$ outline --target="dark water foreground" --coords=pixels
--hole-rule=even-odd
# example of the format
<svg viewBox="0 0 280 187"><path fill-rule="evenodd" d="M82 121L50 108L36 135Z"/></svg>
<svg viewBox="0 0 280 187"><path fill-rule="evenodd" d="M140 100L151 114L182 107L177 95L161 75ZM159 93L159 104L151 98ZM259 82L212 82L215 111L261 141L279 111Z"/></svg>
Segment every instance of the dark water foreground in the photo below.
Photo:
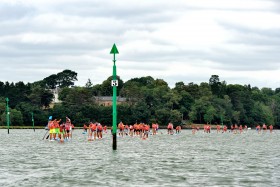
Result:
<svg viewBox="0 0 280 187"><path fill-rule="evenodd" d="M9 136L4 128L0 133L0 186L107 186L235 186L280 186L280 132L258 134L253 129L245 134L218 134L214 133L206 134L200 132L194 135L187 130L176 136L167 135L165 131L156 136L152 136L145 140L130 137L118 138L118 151L112 151L112 142L110 134L106 134L102 140L91 142L87 141L81 130L74 130L73 141L62 144L56 142L42 141L45 130L36 130L35 134L32 130L10 130Z"/></svg>

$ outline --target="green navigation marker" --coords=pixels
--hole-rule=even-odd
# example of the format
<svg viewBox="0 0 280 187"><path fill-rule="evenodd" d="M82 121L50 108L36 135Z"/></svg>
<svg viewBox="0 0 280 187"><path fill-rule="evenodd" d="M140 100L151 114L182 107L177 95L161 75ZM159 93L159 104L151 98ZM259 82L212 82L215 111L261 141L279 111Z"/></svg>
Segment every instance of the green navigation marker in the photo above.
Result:
<svg viewBox="0 0 280 187"><path fill-rule="evenodd" d="M33 112L31 112L32 120L32 124L34 132L35 132L34 123L34 118L33 114L34 116Z"/></svg>
<svg viewBox="0 0 280 187"><path fill-rule="evenodd" d="M114 44L110 52L110 54L119 54L118 50L115 44ZM114 60L115 62L115 57Z"/></svg>
<svg viewBox="0 0 280 187"><path fill-rule="evenodd" d="M116 74L116 68L115 61L116 63L115 54L119 54L118 50L115 44L114 44L110 52L110 54L111 54L115 55L113 57L113 75L111 84L113 88L113 122L112 126L113 144L113 150L116 150L117 148L117 101L116 103L117 90L118 82Z"/></svg>
<svg viewBox="0 0 280 187"><path fill-rule="evenodd" d="M9 134L10 121L10 117L9 106L8 104L9 100L10 99L6 98L6 119L7 123L8 133Z"/></svg>

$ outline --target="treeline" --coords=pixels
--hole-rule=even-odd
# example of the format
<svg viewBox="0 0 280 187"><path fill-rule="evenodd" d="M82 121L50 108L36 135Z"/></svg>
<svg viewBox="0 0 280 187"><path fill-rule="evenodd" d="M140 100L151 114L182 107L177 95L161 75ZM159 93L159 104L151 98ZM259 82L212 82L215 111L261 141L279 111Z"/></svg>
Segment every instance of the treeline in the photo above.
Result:
<svg viewBox="0 0 280 187"><path fill-rule="evenodd" d="M133 78L125 82L118 77L119 82L117 92L120 97L126 98L126 102L118 105L118 120L128 124L133 124L139 122L151 123L156 122L164 126L170 121L177 125L184 123L203 123L231 125L236 123L253 127L261 123L271 124L279 128L280 126L280 88L273 90L270 88L259 88L248 85L228 84L220 80L218 75L212 75L208 81L197 84L191 83L177 82L174 88L170 88L165 80L159 79L155 79L150 76L138 78ZM96 121L109 126L112 124L112 106L100 106L96 101L96 97L101 96L112 96L111 76L101 84L93 85L89 79L84 87L73 87L75 81L77 81L77 73L70 70L63 70L65 71L50 76L40 81L26 84L22 82L14 83L7 83L0 82L0 104L1 126L6 124L6 116L5 109L6 105L5 98L9 98L9 104L11 108L11 125L32 125L31 112L34 112L34 117L35 125L46 125L49 116L64 120L67 115L76 126L80 126L90 121ZM49 107L54 96L50 90L57 87L60 88L59 97L61 103L55 104L54 108Z"/></svg>

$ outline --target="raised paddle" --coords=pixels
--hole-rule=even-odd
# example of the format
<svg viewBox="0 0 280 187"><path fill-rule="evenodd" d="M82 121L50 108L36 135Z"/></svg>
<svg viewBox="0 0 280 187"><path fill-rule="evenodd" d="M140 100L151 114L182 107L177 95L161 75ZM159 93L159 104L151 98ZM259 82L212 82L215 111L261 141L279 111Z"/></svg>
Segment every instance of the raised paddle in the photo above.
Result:
<svg viewBox="0 0 280 187"><path fill-rule="evenodd" d="M48 126L48 124L47 124L45 128L46 131L47 129L47 131L44 136L42 140L44 140L46 135L49 131ZM50 120L52 120L52 116L49 116L48 123L49 123ZM46 138L47 140L49 138L49 134Z"/></svg>

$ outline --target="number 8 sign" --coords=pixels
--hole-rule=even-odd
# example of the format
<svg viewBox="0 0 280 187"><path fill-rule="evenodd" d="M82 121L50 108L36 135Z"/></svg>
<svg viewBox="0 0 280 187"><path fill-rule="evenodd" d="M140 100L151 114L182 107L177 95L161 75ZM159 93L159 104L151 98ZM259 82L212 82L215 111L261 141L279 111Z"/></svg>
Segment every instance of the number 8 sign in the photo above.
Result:
<svg viewBox="0 0 280 187"><path fill-rule="evenodd" d="M118 86L118 80L112 80L111 82L111 86Z"/></svg>

